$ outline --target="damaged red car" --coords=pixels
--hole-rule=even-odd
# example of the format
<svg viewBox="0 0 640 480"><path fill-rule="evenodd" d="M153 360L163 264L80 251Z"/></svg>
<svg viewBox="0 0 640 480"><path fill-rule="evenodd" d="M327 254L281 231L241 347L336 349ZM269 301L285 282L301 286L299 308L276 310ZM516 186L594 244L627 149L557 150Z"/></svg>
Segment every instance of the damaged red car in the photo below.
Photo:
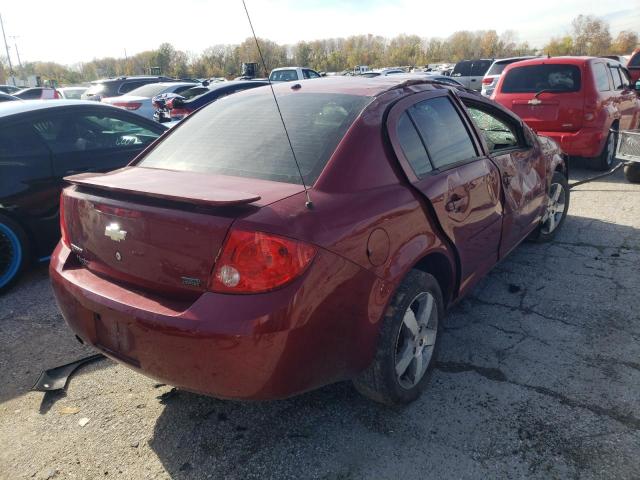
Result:
<svg viewBox="0 0 640 480"><path fill-rule="evenodd" d="M427 383L436 358L446 309L467 293L499 261L525 239L551 240L564 221L569 203L566 165L556 142L536 135L514 114L480 95L431 80L333 78L273 86L291 141L291 150L270 89L262 87L227 97L200 110L147 149L127 167L107 174L83 174L71 177L61 199L62 238L51 260L50 271L55 294L65 320L80 340L144 374L180 388L217 397L261 400L289 397L333 382L352 380L360 392L383 403L405 403L416 399Z"/></svg>

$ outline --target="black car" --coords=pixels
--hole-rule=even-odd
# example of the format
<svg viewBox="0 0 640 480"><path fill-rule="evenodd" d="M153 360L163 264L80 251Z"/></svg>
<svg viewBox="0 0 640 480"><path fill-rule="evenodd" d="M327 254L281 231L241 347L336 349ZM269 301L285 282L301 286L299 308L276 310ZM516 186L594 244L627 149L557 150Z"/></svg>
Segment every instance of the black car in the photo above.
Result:
<svg viewBox="0 0 640 480"><path fill-rule="evenodd" d="M0 92L0 102L11 101L16 101L21 100L21 99L13 95L8 94L6 93Z"/></svg>
<svg viewBox="0 0 640 480"><path fill-rule="evenodd" d="M241 80L237 81L222 82L209 85L208 91L187 100L180 96L168 100L163 104L157 101L155 106L159 107L154 114L154 118L160 122L178 121L201 107L210 103L222 97L227 96L240 91L259 87L269 85L269 80Z"/></svg>
<svg viewBox="0 0 640 480"><path fill-rule="evenodd" d="M62 177L82 172L97 171L101 172L123 167L167 129L162 125L122 109L100 103L75 100L0 102L0 291L9 286L32 259L47 259L59 239L59 195L64 182Z"/></svg>
<svg viewBox="0 0 640 480"><path fill-rule="evenodd" d="M125 94L141 86L151 83L176 81L175 79L163 76L124 76L116 78L102 79L91 82L91 86L81 95L81 100L95 100L100 101L102 98L120 96Z"/></svg>

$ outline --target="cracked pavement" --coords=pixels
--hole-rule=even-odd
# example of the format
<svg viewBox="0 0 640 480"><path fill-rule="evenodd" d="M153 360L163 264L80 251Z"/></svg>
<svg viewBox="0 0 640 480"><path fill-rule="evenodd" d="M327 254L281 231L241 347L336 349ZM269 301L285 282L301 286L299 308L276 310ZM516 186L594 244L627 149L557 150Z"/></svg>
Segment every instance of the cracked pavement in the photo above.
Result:
<svg viewBox="0 0 640 480"><path fill-rule="evenodd" d="M348 383L336 384L289 400L260 403L228 402L173 390L107 360L86 366L71 380L65 395L28 392L41 370L67 362L92 352L75 342L56 309L44 266L31 271L15 289L0 298L0 439L0 478L226 478L409 479L438 478L638 478L640 459L640 186L627 183L621 173L573 190L568 219L553 244L522 244L448 314L438 362L429 388L418 401L403 409L390 409L362 399ZM571 181L593 174L575 167Z"/></svg>

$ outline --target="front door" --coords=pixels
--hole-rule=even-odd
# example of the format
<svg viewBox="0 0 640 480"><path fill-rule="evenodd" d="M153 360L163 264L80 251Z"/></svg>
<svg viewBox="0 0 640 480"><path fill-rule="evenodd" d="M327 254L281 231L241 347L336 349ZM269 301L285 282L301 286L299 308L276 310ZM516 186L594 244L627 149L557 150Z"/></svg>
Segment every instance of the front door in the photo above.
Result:
<svg viewBox="0 0 640 480"><path fill-rule="evenodd" d="M486 102L465 97L464 102L477 130L482 136L489 156L499 169L502 183L504 199L504 214L500 252L500 258L504 257L528 235L539 223L546 191L546 163L537 143L528 139L524 129L512 118Z"/></svg>
<svg viewBox="0 0 640 480"><path fill-rule="evenodd" d="M501 189L499 171L489 158L481 153L480 146L471 134L471 128L458 102L448 90L413 95L395 105L389 114L388 129L391 141L408 177L413 184L431 203L440 226L458 253L460 261L460 291L462 295L498 261L502 219Z"/></svg>

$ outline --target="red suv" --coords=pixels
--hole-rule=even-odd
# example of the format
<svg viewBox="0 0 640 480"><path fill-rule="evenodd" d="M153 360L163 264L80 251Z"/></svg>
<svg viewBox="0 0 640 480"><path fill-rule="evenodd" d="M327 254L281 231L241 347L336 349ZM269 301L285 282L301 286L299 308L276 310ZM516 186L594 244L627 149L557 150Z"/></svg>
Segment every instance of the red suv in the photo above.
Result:
<svg viewBox="0 0 640 480"><path fill-rule="evenodd" d="M627 64L627 69L628 69L633 83L640 81L640 48L637 48L632 54Z"/></svg>
<svg viewBox="0 0 640 480"><path fill-rule="evenodd" d="M569 202L566 169L560 149L552 140L537 136L510 112L478 94L426 80L388 78L334 78L273 85L296 157L295 162L270 87L260 87L225 97L193 113L125 168L108 174L88 173L67 178L73 185L64 190L61 201L62 239L51 258L50 273L57 300L65 319L78 338L142 373L188 390L225 398L264 399L286 397L336 381L353 379L361 392L384 403L402 403L417 398L434 365L446 308L460 299L499 261L527 237L550 240L564 220Z"/></svg>
<svg viewBox="0 0 640 480"><path fill-rule="evenodd" d="M606 58L584 57L554 57L522 61L508 66L501 77L492 98L514 112L538 133L552 138L558 142L565 153L571 156L589 158L594 168L605 170L611 167L615 157L616 135L614 130L638 128L640 121L640 103L630 79L629 72L618 62Z"/></svg>

